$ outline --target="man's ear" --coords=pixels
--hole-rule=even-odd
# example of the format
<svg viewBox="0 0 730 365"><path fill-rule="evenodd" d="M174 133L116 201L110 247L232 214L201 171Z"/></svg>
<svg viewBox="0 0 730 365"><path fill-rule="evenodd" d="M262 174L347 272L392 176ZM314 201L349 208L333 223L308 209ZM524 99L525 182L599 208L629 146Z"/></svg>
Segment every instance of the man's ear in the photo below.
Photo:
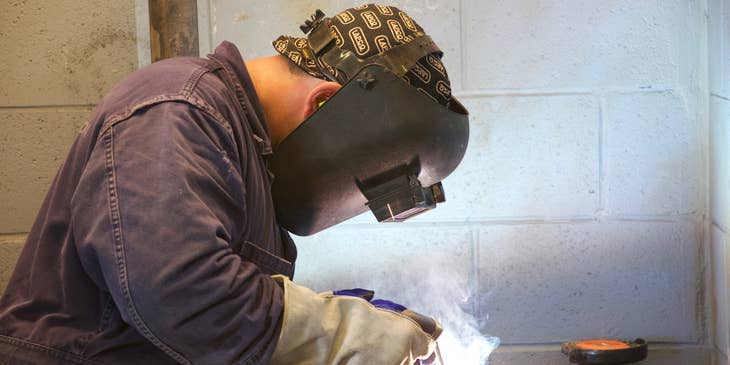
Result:
<svg viewBox="0 0 730 365"><path fill-rule="evenodd" d="M315 111L335 93L341 88L340 84L328 81L317 84L308 94L305 99L304 114L304 118L309 117Z"/></svg>

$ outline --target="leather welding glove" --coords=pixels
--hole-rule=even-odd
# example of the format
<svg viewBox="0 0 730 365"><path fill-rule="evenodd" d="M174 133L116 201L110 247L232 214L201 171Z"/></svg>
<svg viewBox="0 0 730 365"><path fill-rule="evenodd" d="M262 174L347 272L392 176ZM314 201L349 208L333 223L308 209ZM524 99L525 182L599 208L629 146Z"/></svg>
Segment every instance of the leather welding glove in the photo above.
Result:
<svg viewBox="0 0 730 365"><path fill-rule="evenodd" d="M431 336L436 341L442 332L442 328L439 322L433 318L425 316L411 310L400 304L388 300L380 299L373 300L374 292L368 289L356 288L350 289L333 291L332 293L336 295L344 295L358 297L364 299L377 308L391 310L403 314L418 323L422 330Z"/></svg>
<svg viewBox="0 0 730 365"><path fill-rule="evenodd" d="M346 295L358 297L368 301L374 306L378 308L392 310L407 316L419 324L422 330L427 333L436 341L442 332L442 328L439 322L433 318L425 316L411 310L400 304L388 300L380 299L373 300L374 292L367 289L355 288L353 289L333 291L334 295ZM426 359L420 359L415 361L412 365L442 365L440 354L434 353Z"/></svg>
<svg viewBox="0 0 730 365"><path fill-rule="evenodd" d="M396 311L374 307L366 300L356 296L338 295L328 292L318 294L307 288L295 284L281 274L272 277L283 287L285 300L283 322L278 344L271 360L271 365L293 365L297 364L318 365L328 365L413 364L416 360L428 358L434 351L435 341L429 334L425 333L417 323L407 316Z"/></svg>

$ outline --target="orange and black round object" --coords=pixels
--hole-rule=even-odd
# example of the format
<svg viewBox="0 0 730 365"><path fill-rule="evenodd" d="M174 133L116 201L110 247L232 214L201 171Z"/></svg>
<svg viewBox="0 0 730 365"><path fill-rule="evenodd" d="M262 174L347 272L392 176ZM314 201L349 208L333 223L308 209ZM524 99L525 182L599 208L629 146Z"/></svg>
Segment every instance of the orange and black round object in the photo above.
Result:
<svg viewBox="0 0 730 365"><path fill-rule="evenodd" d="M566 342L562 344L562 352L568 356L571 363L576 363L580 365L614 365L634 363L642 360L646 358L648 353L648 346L645 340L638 338L631 341L627 340L607 339L591 339L576 341Z"/></svg>

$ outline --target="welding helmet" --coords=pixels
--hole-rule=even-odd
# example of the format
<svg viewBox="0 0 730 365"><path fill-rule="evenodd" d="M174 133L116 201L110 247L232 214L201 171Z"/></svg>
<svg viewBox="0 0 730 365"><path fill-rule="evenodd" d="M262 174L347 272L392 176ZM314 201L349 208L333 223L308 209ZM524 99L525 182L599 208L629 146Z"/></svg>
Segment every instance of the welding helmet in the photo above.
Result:
<svg viewBox="0 0 730 365"><path fill-rule="evenodd" d="M272 190L278 223L296 235L310 235L371 209L379 222L403 221L446 200L441 180L451 173L460 162L466 150L468 138L468 112L450 93L447 75L440 61L441 51L413 20L396 8L377 5L364 5L343 12L332 18L326 18L319 9L301 28L308 38L279 37L273 46L311 75L340 83L342 87L323 105L275 147L269 166L274 176ZM383 37L376 32L387 32L389 36Z"/></svg>

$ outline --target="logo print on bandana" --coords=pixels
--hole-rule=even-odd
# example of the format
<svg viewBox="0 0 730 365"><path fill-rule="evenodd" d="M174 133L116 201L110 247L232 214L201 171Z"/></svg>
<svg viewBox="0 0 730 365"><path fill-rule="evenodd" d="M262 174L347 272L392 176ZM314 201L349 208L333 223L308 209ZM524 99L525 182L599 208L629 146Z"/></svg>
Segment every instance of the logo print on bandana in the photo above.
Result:
<svg viewBox="0 0 730 365"><path fill-rule="evenodd" d="M341 77L339 71L336 69L328 65L325 65L331 76L333 76L335 79L340 80Z"/></svg>
<svg viewBox="0 0 730 365"><path fill-rule="evenodd" d="M427 57L427 61L430 66L431 66L444 76L447 76L445 68L441 61L432 55L428 55Z"/></svg>
<svg viewBox="0 0 730 365"><path fill-rule="evenodd" d="M289 41L288 39L281 39L276 41L275 48L278 52L282 53L285 51Z"/></svg>
<svg viewBox="0 0 730 365"><path fill-rule="evenodd" d="M335 75L336 71L333 67L328 64L324 64L325 63L321 62L322 65L324 65L327 70L333 75Z"/></svg>
<svg viewBox="0 0 730 365"><path fill-rule="evenodd" d="M348 24L354 21L355 18L353 16L349 11L344 11L346 12L341 13L336 16L341 22L343 24Z"/></svg>
<svg viewBox="0 0 730 365"><path fill-rule="evenodd" d="M302 38L295 40L295 47L302 49L307 47L307 39L303 38Z"/></svg>
<svg viewBox="0 0 730 365"><path fill-rule="evenodd" d="M289 58L298 65L302 65L301 64L302 57L300 52L292 51L293 52L289 52Z"/></svg>
<svg viewBox="0 0 730 365"><path fill-rule="evenodd" d="M364 55L371 49L365 37L365 35L361 27L355 27L349 31L350 38L354 44L358 55Z"/></svg>
<svg viewBox="0 0 730 365"><path fill-rule="evenodd" d="M374 40L379 53L381 53L393 47L391 46L390 39L385 35L379 35L374 38Z"/></svg>
<svg viewBox="0 0 730 365"><path fill-rule="evenodd" d="M413 21L407 14L403 12L399 12L400 17L403 21L406 26L406 27L415 32L419 32Z"/></svg>
<svg viewBox="0 0 730 365"><path fill-rule="evenodd" d="M336 41L336 45L341 47L343 44L343 38L338 28L334 26L330 26L330 33L332 34Z"/></svg>
<svg viewBox="0 0 730 365"><path fill-rule="evenodd" d="M451 95L451 91L450 87L447 83L442 80L437 81L437 86L436 88L439 94L441 94L445 99L449 99Z"/></svg>
<svg viewBox="0 0 730 365"><path fill-rule="evenodd" d="M361 16L369 29L377 29L381 27L381 22L373 11L366 11L361 14Z"/></svg>
<svg viewBox="0 0 730 365"><path fill-rule="evenodd" d="M391 32L391 33L395 39L399 41L404 43L409 41L413 39L412 38L408 36L406 36L402 27L398 21L392 19L387 21L387 23Z"/></svg>
<svg viewBox="0 0 730 365"><path fill-rule="evenodd" d="M369 6L369 4L365 4L361 5L354 7L355 10L363 10L368 8Z"/></svg>
<svg viewBox="0 0 730 365"><path fill-rule="evenodd" d="M425 83L429 83L431 79L431 75L429 71L419 63L416 63L411 69L416 76L423 82Z"/></svg>
<svg viewBox="0 0 730 365"><path fill-rule="evenodd" d="M388 6L379 5L375 4L381 14L386 15L393 15L392 9Z"/></svg>

